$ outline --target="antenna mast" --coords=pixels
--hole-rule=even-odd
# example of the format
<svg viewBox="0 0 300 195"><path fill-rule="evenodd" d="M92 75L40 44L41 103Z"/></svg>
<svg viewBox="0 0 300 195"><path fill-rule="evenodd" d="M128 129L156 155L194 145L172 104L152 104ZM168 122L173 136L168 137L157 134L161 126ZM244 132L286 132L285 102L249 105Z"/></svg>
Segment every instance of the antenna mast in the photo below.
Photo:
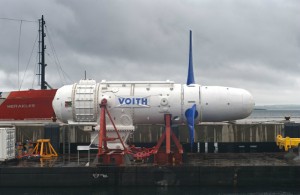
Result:
<svg viewBox="0 0 300 195"><path fill-rule="evenodd" d="M45 63L45 53L46 45L45 47L44 37L47 35L44 33L44 29L45 23L43 14L41 19L39 19L39 71L40 81L41 89L47 89L47 85L46 87L47 82L45 80L45 68L47 65Z"/></svg>

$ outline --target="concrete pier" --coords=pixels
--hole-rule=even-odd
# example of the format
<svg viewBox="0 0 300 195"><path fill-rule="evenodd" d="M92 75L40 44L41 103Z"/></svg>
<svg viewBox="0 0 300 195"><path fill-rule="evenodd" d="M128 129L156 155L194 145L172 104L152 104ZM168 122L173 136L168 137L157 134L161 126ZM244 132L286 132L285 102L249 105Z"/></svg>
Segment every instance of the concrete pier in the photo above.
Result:
<svg viewBox="0 0 300 195"><path fill-rule="evenodd" d="M277 135L282 133L284 126L284 122L252 122L250 123L204 123L199 125L195 125L195 142L269 142L275 142ZM164 129L164 125L137 125L136 130L129 139L129 142L136 143L155 143L163 133ZM44 127L30 127L26 126L22 127L18 126L16 132L16 137L17 141L23 142L26 140L30 139L34 142L38 139L44 138ZM68 130L69 143L90 143L90 134L77 127L60 127L60 141L63 142L64 131ZM177 136L181 143L189 143L189 137L188 130L186 125L181 125L177 126L173 126L173 131Z"/></svg>
<svg viewBox="0 0 300 195"><path fill-rule="evenodd" d="M258 123L241 123L237 124L223 123L206 123L195 126L195 142L275 142L277 135L282 133L284 127L284 123L280 122L264 123ZM137 143L148 143L155 142L160 136L164 130L164 126L155 125L151 126L147 125L139 125L134 133L131 138L130 141ZM189 142L189 138L188 129L186 125L181 125L183 126L174 127L173 131L177 136L181 142Z"/></svg>

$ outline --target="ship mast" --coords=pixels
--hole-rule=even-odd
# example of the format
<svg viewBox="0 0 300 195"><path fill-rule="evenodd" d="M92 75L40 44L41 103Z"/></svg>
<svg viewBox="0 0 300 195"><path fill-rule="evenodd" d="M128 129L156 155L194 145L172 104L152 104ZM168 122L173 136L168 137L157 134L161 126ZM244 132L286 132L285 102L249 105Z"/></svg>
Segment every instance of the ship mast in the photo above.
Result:
<svg viewBox="0 0 300 195"><path fill-rule="evenodd" d="M44 33L44 29L45 23L43 15L41 19L39 19L39 71L40 81L41 89L47 89L47 82L45 80L45 67L48 65L46 64L45 63L45 53L46 45L45 47L44 37L47 35Z"/></svg>

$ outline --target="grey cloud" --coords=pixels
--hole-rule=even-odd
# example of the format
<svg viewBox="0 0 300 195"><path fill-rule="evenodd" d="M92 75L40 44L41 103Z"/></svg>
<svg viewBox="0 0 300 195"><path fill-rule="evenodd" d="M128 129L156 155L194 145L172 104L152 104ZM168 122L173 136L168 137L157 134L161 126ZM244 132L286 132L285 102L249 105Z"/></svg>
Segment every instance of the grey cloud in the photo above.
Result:
<svg viewBox="0 0 300 195"><path fill-rule="evenodd" d="M212 0L192 1L138 1L134 0L124 1L98 1L94 0L82 1L78 0L38 1L30 0L26 2L2 0L0 4L7 7L0 6L0 17L19 18L23 19L36 20L44 13L49 34L55 47L61 66L71 79L65 78L60 78L49 43L47 41L47 80L55 87L59 87L64 83L78 82L83 76L86 69L89 78L93 78L99 81L103 79L110 80L173 80L178 83L184 83L186 79L188 58L188 30L193 29L193 39L194 69L197 82L204 85L221 85L237 87L248 89L253 95L257 103L297 103L297 99L291 96L292 92L298 98L300 94L297 77L300 70L300 2L279 0L271 1L266 0L242 1L238 0L224 1ZM12 74L16 72L19 23L0 20L0 26L2 30L0 34L0 72ZM22 31L22 46L20 62L21 72L25 69L37 31L37 25L24 23ZM4 88L11 89L16 87L9 83L16 83L5 76ZM35 71L35 52L29 67L31 74ZM23 88L29 88L29 81Z"/></svg>

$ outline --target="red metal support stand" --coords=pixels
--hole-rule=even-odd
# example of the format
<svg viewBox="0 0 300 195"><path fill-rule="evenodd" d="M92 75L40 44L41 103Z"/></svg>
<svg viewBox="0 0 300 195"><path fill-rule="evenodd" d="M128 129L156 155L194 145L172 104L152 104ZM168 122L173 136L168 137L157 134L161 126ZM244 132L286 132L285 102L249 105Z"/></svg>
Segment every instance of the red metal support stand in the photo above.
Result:
<svg viewBox="0 0 300 195"><path fill-rule="evenodd" d="M107 148L106 142L104 143L103 143L104 137L106 137L107 136L103 134L106 134L106 125L105 114L105 110L107 102L106 98L105 100L104 98L101 102L100 107L101 111L100 112L100 129L98 138L99 138L98 144L99 142L98 149L98 156L102 154L103 154L103 144L104 144L104 148Z"/></svg>
<svg viewBox="0 0 300 195"><path fill-rule="evenodd" d="M182 162L182 158L183 150L181 145L179 141L172 131L171 128L171 114L165 114L165 131L162 135L158 141L157 145L154 148L154 162L158 164L181 164ZM164 141L166 141L166 147L164 151L161 146ZM172 148L171 145L171 138L174 143L176 147L177 148Z"/></svg>
<svg viewBox="0 0 300 195"><path fill-rule="evenodd" d="M123 142L110 114L107 109L107 101L108 100L104 99L101 101L100 108L100 125L98 147L98 159L100 159L102 164L111 164L120 165L124 163L124 156L128 151ZM115 138L111 138L107 137L106 122L106 114L107 114L112 124L117 135L117 137ZM123 146L123 150L121 149L109 149L107 145L107 142L116 140L118 139Z"/></svg>
<svg viewBox="0 0 300 195"><path fill-rule="evenodd" d="M171 148L171 141L170 137L171 131L171 115L169 114L165 114L164 117L165 123L166 139L166 154L170 154Z"/></svg>
<svg viewBox="0 0 300 195"><path fill-rule="evenodd" d="M171 114L165 114L164 118L165 120L165 131L162 135L158 141L157 145L153 148L144 148L140 149L133 147L130 149L127 148L122 140L118 131L107 108L107 99L102 99L100 106L100 127L99 134L98 159L101 164L109 164L120 165L125 163L125 155L128 154L132 155L136 160L140 160L145 159L150 157L150 155L154 155L154 163L159 164L181 164L183 151L182 147L179 141L172 131L171 128ZM108 117L112 124L118 137L112 138L107 137L106 122L106 114ZM119 139L124 149L111 149L107 146L109 141L114 141ZM171 138L174 143L176 147L171 147ZM165 148L161 147L164 140L166 144Z"/></svg>

